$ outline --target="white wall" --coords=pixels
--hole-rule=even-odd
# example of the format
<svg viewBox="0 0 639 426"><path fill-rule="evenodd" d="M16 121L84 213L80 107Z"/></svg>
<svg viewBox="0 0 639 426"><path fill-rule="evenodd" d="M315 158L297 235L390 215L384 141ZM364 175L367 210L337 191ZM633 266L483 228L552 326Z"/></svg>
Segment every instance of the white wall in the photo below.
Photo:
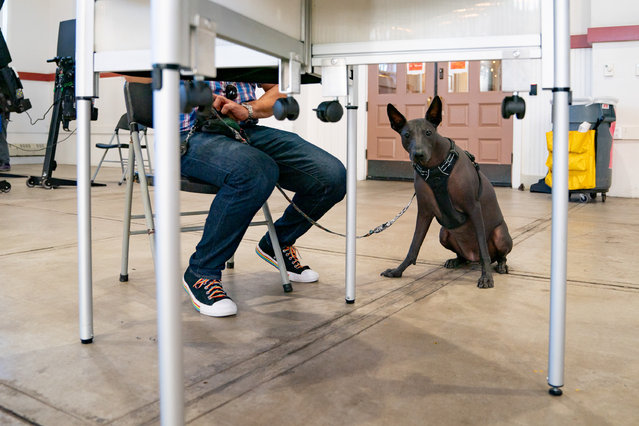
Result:
<svg viewBox="0 0 639 426"><path fill-rule="evenodd" d="M590 26L591 20L591 0L580 0L578 1L572 1L570 5L570 34L586 34L587 30Z"/></svg>
<svg viewBox="0 0 639 426"><path fill-rule="evenodd" d="M593 45L592 78L593 96L613 96L619 100L616 107L617 121L613 144L613 163L612 184L609 194L614 196L639 197L639 170L636 166L636 161L639 157L639 77L637 69L639 65L639 41L626 42L598 43ZM610 2L599 0L592 0L591 15L591 27L634 25L639 24L639 3L633 0L615 0L613 9ZM603 76L604 65L614 66L614 76Z"/></svg>
<svg viewBox="0 0 639 426"><path fill-rule="evenodd" d="M613 166L612 183L609 196L639 197L639 170L636 166L636 161L639 157L639 76L635 70L639 65L639 41L628 42L600 43L593 45L592 51L593 59L592 64L593 96L612 96L618 99L616 107L617 121L613 144ZM612 65L614 69L614 76L603 76L604 65ZM639 16L639 6L635 6L637 16Z"/></svg>
<svg viewBox="0 0 639 426"><path fill-rule="evenodd" d="M627 197L639 197L639 170L634 163L639 156L639 72L639 41L628 41L626 42L614 42L594 43L591 50L590 86L592 98L611 97L618 99L616 107L617 121L613 144L613 163L612 184L608 195ZM613 2L601 0L590 0L589 27L601 27L635 25L639 24L639 3L634 0L617 0ZM613 65L615 74L611 76L604 75L604 65ZM573 65L573 73L577 72Z"/></svg>
<svg viewBox="0 0 639 426"><path fill-rule="evenodd" d="M546 148L545 135L551 128L551 101L552 97L549 91L541 90L541 60L533 60L529 70L531 79L530 84L538 84L538 96L531 96L527 93L519 93L526 103L525 118L521 121L512 116L513 124L513 170L512 183L513 187L517 187L522 183L527 187L544 177L547 171L545 164L548 153Z"/></svg>

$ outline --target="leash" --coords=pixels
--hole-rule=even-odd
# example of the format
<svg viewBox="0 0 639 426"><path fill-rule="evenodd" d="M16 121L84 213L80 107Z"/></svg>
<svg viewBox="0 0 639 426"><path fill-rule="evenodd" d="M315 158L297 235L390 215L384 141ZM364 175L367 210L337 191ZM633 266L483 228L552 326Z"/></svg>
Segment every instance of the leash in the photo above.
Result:
<svg viewBox="0 0 639 426"><path fill-rule="evenodd" d="M376 227L371 229L365 234L355 237L358 239L364 238L383 231L387 229L391 226L407 211L416 195L415 192L406 206L392 219ZM288 196L283 190L279 184L275 185L284 197L294 208L300 214L309 222L313 225L331 234L346 238L345 234L336 232L326 228L318 223L303 212Z"/></svg>
<svg viewBox="0 0 639 426"><path fill-rule="evenodd" d="M308 222L322 230L331 234L346 238L345 234L333 231L321 225L310 217L300 209L284 191L280 185L276 182L276 187L293 208L305 218ZM381 232L387 229L395 223L409 208L416 195L415 192L408 203L394 218L371 229L365 234L355 237L358 239L364 238ZM215 109L211 108L211 110L216 119L230 130L236 140L242 143L250 145L248 137L229 124ZM196 126L193 126L184 142L184 148L181 147L182 155L185 153L188 148L188 141L194 132Z"/></svg>

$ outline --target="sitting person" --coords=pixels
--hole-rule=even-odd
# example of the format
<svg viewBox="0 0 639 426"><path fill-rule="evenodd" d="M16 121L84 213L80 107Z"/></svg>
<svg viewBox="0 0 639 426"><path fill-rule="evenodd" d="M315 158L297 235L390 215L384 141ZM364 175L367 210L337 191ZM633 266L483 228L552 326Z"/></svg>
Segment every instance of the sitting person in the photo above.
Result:
<svg viewBox="0 0 639 426"><path fill-rule="evenodd" d="M194 127L197 113L183 114L181 118L181 139L186 149L181 158L181 174L218 186L220 190L213 199L201 239L191 257L183 278L183 284L197 310L204 315L222 317L236 314L238 308L222 287L221 280L225 263L235 252L253 217L269 197L278 181L283 188L294 192L293 202L312 219L317 220L344 197L346 186L346 170L338 159L293 133L256 124L258 119L272 116L274 102L282 96L275 84L262 84L265 93L257 99L255 92L257 84L248 83L210 82L214 95L213 108L238 123L246 138L245 144L227 134L206 132ZM312 225L289 204L279 219L274 223L290 280L296 282L316 282L320 275L308 266L303 266L294 244ZM257 244L256 251L260 258L277 267L277 261L267 232Z"/></svg>

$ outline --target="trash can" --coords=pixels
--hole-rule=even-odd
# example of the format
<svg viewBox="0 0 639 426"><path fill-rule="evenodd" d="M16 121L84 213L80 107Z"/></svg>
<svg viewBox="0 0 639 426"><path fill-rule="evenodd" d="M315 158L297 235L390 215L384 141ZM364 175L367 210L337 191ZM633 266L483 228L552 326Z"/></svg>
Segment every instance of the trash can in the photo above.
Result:
<svg viewBox="0 0 639 426"><path fill-rule="evenodd" d="M613 100L575 100L569 108L569 149L573 150L573 146L585 147L581 140L585 141L587 136L594 131L594 163L590 158L591 152L586 152L586 148L577 148L576 152L569 151L569 194L580 194L580 201L584 202L588 201L588 194L592 199L596 198L597 193L601 193L602 199L605 203L606 195L611 185L612 171L612 148L614 125L616 118ZM545 179L545 183L539 182L536 189L531 186L531 192L550 192L552 177L551 169L552 163L552 152L548 160L549 172ZM586 168L580 167L570 168L571 161L575 163L585 161ZM552 151L552 131L547 135L549 150ZM584 182L584 185L574 187L576 182ZM592 141L588 150L592 151ZM581 173L588 176L575 176ZM589 126L581 125L588 122ZM582 154L585 159L579 158ZM594 176L591 176L594 168Z"/></svg>
<svg viewBox="0 0 639 426"><path fill-rule="evenodd" d="M591 129L595 130L595 150L596 182L594 188L584 190L574 191L574 193L588 193L594 198L597 193L601 193L603 201L611 185L612 173L612 150L614 125L612 124L617 120L613 103L596 102L586 104L574 104L569 107L569 130L577 130L583 122L587 122L591 124Z"/></svg>
<svg viewBox="0 0 639 426"><path fill-rule="evenodd" d="M596 187L596 171L595 130L579 131L570 130L568 136L568 191L592 189ZM552 187L553 175L553 162L554 136L553 132L546 133L547 147L549 154L546 163L549 171L544 181ZM591 126L587 122L586 126Z"/></svg>

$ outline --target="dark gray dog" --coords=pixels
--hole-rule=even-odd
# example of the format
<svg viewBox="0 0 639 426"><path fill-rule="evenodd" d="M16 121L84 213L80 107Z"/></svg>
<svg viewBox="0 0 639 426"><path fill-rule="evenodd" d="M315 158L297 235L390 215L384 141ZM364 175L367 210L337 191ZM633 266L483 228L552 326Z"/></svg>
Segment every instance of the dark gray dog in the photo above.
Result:
<svg viewBox="0 0 639 426"><path fill-rule="evenodd" d="M482 273L478 283L479 288L491 288L494 284L490 264L497 261L496 272L507 273L506 256L512 249L512 240L498 204L493 187L475 163L472 155L455 146L453 141L437 133L437 126L442 122L442 101L437 95L429 106L425 119L408 120L392 105L388 103L387 110L392 129L400 134L404 149L408 152L416 172L414 185L418 202L418 212L414 236L406 258L398 267L384 271L381 275L389 277L400 277L409 264L415 264L422 243L434 217L442 226L439 238L444 247L456 253L457 257L446 261L445 268L456 268L470 261L481 261Z"/></svg>

